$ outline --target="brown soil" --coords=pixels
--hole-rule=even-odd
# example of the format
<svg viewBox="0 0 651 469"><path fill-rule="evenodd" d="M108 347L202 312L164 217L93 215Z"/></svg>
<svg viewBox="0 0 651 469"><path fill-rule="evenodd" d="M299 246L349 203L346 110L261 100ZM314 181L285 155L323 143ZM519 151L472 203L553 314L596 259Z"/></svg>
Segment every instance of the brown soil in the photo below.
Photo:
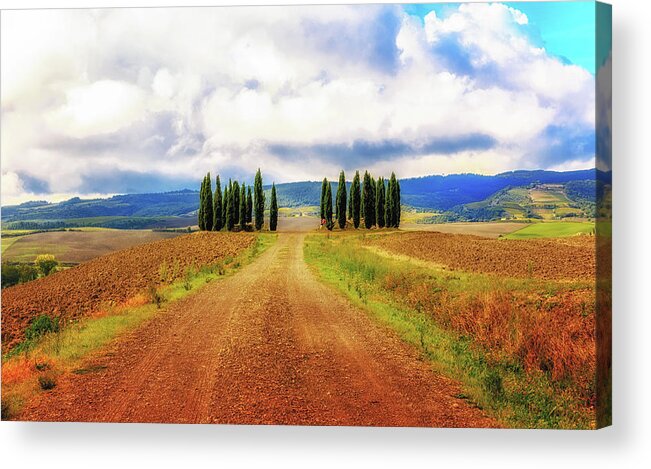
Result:
<svg viewBox="0 0 651 469"><path fill-rule="evenodd" d="M303 260L303 234L280 234L276 244L234 276L209 284L197 293L172 305L137 330L121 338L105 351L89 360L85 367L92 373L64 376L53 391L45 392L24 409L21 420L69 421L349 425L452 427L492 427L497 423L466 401L455 398L461 391L459 384L433 372L416 351L402 342L395 334L372 321L365 312L354 307L332 290L317 281Z"/></svg>
<svg viewBox="0 0 651 469"><path fill-rule="evenodd" d="M87 261L96 257L142 244L177 237L183 233L177 232L159 232L148 230L103 230L99 231L62 231L31 234L20 238L3 253L3 260L26 262L33 262L38 254L54 254L58 261L67 264L75 264Z"/></svg>
<svg viewBox="0 0 651 469"><path fill-rule="evenodd" d="M255 235L247 233L219 233L201 232L138 246L100 257L66 270L51 275L45 278L8 288L2 290L2 339L3 353L10 349L23 338L24 330L35 317L45 314L65 322L97 312L102 308L121 304L137 295L145 293L150 286L173 281L182 277L190 266L212 265L228 256L235 256L254 242ZM161 279L161 265L167 266L165 278Z"/></svg>
<svg viewBox="0 0 651 469"><path fill-rule="evenodd" d="M596 262L595 238L590 236L578 236L567 238L550 239L506 240L489 239L476 236L430 232L409 232L379 236L367 237L365 241L366 245L446 266L451 269L474 272L494 273L507 277L533 277L545 279L591 279L595 278Z"/></svg>

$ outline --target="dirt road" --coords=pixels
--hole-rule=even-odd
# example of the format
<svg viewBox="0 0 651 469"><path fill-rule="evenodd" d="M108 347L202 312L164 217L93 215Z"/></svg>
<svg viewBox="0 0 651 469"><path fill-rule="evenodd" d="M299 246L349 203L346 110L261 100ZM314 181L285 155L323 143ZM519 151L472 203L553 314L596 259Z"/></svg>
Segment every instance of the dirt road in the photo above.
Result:
<svg viewBox="0 0 651 469"><path fill-rule="evenodd" d="M280 234L276 244L234 276L209 284L197 293L177 302L135 331L121 338L112 347L88 361L86 374L71 374L62 378L54 390L44 393L26 408L20 418L27 420L200 423L483 427L497 425L478 409L455 397L461 390L457 384L433 372L414 350L336 293L316 280L303 260L303 233Z"/></svg>

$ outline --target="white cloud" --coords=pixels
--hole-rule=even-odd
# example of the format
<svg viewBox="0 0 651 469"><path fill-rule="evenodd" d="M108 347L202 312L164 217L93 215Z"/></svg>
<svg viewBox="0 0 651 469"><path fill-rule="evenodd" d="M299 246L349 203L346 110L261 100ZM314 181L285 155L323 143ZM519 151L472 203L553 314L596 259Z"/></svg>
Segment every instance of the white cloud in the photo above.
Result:
<svg viewBox="0 0 651 469"><path fill-rule="evenodd" d="M321 159L290 158L269 149L275 144L302 147L350 145L354 142L393 142L425 149L428 141L480 135L496 143L490 147L423 154L412 152L363 160L375 173L395 168L401 176L469 171L488 173L526 167L562 165L564 161L588 161L593 155L544 155L546 128L594 130L594 77L579 67L562 63L527 40L528 19L523 13L500 4L464 4L444 19L432 12L422 21L404 14L397 6L341 6L10 11L2 14L2 143L3 193L26 191L20 173L48 184L51 191L65 193L100 190L88 183L99 171L152 172L169 177L196 178L208 170L229 172L239 177L260 166L268 174L283 180L318 179L324 174L336 177L342 158L323 155ZM354 169L359 162L352 159L343 163Z"/></svg>

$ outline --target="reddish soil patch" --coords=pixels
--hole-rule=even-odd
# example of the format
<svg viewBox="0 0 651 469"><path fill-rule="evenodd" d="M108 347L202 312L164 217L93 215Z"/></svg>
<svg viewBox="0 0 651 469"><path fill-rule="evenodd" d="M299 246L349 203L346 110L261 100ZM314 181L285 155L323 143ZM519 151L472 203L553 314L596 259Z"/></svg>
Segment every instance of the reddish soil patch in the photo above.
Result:
<svg viewBox="0 0 651 469"><path fill-rule="evenodd" d="M429 232L409 232L366 238L365 244L389 251L446 266L453 270L499 274L506 277L532 277L546 279L585 279L594 278L596 267L595 237L579 236L568 238L520 240L503 240L489 239L475 236Z"/></svg>
<svg viewBox="0 0 651 469"><path fill-rule="evenodd" d="M401 341L394 333L380 326L334 291L318 282L303 261L303 235L281 233L276 244L234 276L209 284L197 293L177 302L132 333L120 339L85 365L93 373L65 375L53 390L43 394L27 406L20 418L24 420L195 423L412 426L443 427L493 427L497 423L466 401L455 397L462 391L459 384L434 372L415 350Z"/></svg>
<svg viewBox="0 0 651 469"><path fill-rule="evenodd" d="M2 290L2 343L4 352L22 340L24 331L32 319L43 314L66 321L86 316L110 305L118 305L147 290L150 286L173 281L182 277L190 266L198 267L213 264L229 256L235 256L253 243L256 235L245 233L210 233L202 232L142 245L100 257L42 279ZM167 266L165 278L161 279L161 265Z"/></svg>

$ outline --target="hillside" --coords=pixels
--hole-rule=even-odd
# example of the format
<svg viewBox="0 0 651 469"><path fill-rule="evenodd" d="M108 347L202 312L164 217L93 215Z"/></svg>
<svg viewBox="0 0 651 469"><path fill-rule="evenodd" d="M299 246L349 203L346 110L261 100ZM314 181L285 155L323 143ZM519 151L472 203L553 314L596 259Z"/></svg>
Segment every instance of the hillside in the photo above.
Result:
<svg viewBox="0 0 651 469"><path fill-rule="evenodd" d="M436 212L450 212L450 218L477 220L500 218L503 212L510 213L507 209L526 210L526 205L517 207L518 201L509 198L517 197L517 193L509 190L534 184L553 184L562 185L564 194L585 213L593 210L596 170L583 170L566 172L542 171L514 171L491 176L473 174L435 175L401 180L401 197L404 205ZM75 198L59 203L49 203L42 201L27 202L19 205L2 207L2 223L5 228L28 228L32 229L82 226L86 225L125 228L184 226L191 223L198 207L198 191L187 190L159 193L118 195L105 199L85 199ZM280 207L319 206L321 184L319 180L276 184ZM611 173L602 173L599 180L610 182ZM268 201L270 197L270 186L264 186ZM332 183L333 195L337 190L337 183ZM502 206L500 201L505 201L507 205Z"/></svg>

